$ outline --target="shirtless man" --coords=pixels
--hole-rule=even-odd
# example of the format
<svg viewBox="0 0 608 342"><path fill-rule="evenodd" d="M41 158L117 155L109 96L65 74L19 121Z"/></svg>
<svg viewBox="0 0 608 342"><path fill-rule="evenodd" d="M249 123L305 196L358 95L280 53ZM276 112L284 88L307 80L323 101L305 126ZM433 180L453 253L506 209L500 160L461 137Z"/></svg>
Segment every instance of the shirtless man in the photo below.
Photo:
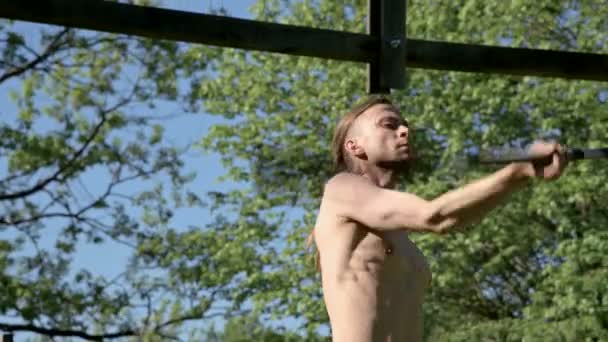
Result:
<svg viewBox="0 0 608 342"><path fill-rule="evenodd" d="M317 221L311 236L316 244L319 258L324 299L329 315L334 342L409 342L422 341L422 306L425 289L430 285L431 274L424 256L408 237L408 232L429 232L441 234L470 223L487 213L512 192L523 187L533 176L552 181L560 176L566 164L564 150L559 144L538 142L532 146L535 152L546 155L549 162L542 165L527 163L513 163L486 177L429 201L412 194L393 190L400 173L407 169L412 157L408 125L388 99L373 97L345 116L336 128L332 147L337 174L326 183Z"/></svg>

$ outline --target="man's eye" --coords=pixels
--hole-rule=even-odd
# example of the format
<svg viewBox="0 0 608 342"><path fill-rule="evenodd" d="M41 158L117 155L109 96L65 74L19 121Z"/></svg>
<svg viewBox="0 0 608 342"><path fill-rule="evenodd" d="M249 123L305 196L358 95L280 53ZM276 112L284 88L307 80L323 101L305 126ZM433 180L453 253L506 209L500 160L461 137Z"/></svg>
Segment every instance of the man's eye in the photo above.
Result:
<svg viewBox="0 0 608 342"><path fill-rule="evenodd" d="M394 123L388 122L384 124L385 127L391 129L396 129L397 127L398 126Z"/></svg>

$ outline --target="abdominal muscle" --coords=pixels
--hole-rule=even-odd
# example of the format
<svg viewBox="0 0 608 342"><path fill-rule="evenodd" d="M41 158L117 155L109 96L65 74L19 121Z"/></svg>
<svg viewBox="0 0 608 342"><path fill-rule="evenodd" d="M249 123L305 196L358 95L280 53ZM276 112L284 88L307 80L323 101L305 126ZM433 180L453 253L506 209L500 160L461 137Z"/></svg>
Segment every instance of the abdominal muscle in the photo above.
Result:
<svg viewBox="0 0 608 342"><path fill-rule="evenodd" d="M316 240L321 253L322 282L324 297L330 319L333 342L406 342L422 340L422 301L425 289L431 280L428 266L421 253L407 237L406 232L396 232L379 234L358 225L355 229L342 228L337 231L330 229L324 233L333 232L331 239L325 239L322 232L318 231Z"/></svg>

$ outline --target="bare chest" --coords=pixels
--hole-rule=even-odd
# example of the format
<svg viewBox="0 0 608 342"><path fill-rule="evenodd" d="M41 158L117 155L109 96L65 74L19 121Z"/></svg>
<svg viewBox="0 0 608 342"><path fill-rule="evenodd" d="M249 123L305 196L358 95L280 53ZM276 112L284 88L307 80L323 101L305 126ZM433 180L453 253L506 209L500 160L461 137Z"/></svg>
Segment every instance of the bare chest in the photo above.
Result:
<svg viewBox="0 0 608 342"><path fill-rule="evenodd" d="M431 276L430 268L426 258L422 252L409 238L406 233L397 232L385 234L384 238L385 242L388 246L386 252L390 252L394 253L394 257L398 266L406 272L416 274L419 279L426 285L430 284Z"/></svg>
<svg viewBox="0 0 608 342"><path fill-rule="evenodd" d="M361 240L357 248L362 252L357 254L367 260L368 265L377 270L378 275L390 278L405 279L409 282L415 282L425 288L430 284L431 278L431 274L429 265L423 253L409 238L405 232L398 232L372 233L368 232Z"/></svg>

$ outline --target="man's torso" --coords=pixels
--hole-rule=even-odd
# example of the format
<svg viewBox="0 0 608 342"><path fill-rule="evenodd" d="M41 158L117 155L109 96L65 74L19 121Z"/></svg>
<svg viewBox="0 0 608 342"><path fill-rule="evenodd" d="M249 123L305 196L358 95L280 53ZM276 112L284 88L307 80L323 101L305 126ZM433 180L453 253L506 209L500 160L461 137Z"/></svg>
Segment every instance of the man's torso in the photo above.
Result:
<svg viewBox="0 0 608 342"><path fill-rule="evenodd" d="M422 253L410 240L405 231L379 232L355 222L345 220L336 216L329 205L322 205L315 230L315 240L321 256L322 281L325 301L331 322L334 341L338 342L375 341L420 341L422 337L422 302L424 291L430 284L431 276L428 265Z"/></svg>

